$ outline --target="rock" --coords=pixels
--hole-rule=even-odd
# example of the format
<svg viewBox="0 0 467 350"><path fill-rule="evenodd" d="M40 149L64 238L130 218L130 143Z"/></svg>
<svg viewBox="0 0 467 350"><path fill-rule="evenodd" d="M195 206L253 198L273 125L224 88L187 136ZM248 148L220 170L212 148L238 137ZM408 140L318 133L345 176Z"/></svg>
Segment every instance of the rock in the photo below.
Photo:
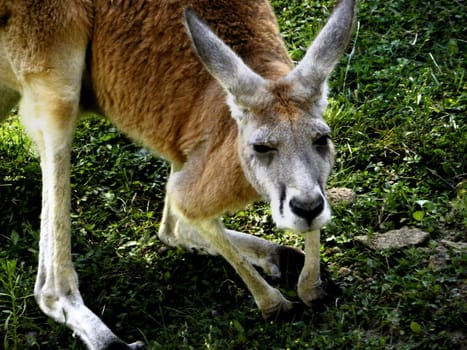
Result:
<svg viewBox="0 0 467 350"><path fill-rule="evenodd" d="M450 260L450 256L447 248L443 245L437 245L432 253L429 259L429 266L432 270L437 271L439 271L448 267L449 265Z"/></svg>
<svg viewBox="0 0 467 350"><path fill-rule="evenodd" d="M417 245L421 244L425 242L429 239L429 233L428 233L416 228L404 227L398 230L392 230L387 232L383 234L376 234L369 236L355 236L354 239L362 243L372 249L377 250L382 250L392 248L402 248L408 246Z"/></svg>
<svg viewBox="0 0 467 350"><path fill-rule="evenodd" d="M352 204L355 200L355 192L351 189L343 187L335 187L337 188L332 188L327 191L327 195L329 199L333 204L337 204L337 205L341 204L345 205Z"/></svg>
<svg viewBox="0 0 467 350"><path fill-rule="evenodd" d="M461 253L467 251L467 242L455 242L445 239L436 242L435 248L434 248L429 259L429 265L433 270L438 271L444 269L448 267L451 259L450 252L451 251L455 254Z"/></svg>
<svg viewBox="0 0 467 350"><path fill-rule="evenodd" d="M345 267L341 267L338 271L338 275L340 278L345 277L351 274L352 272L353 271L349 268Z"/></svg>
<svg viewBox="0 0 467 350"><path fill-rule="evenodd" d="M456 251L461 252L467 250L467 243L465 242L455 242L444 239L440 241L444 246L452 248Z"/></svg>

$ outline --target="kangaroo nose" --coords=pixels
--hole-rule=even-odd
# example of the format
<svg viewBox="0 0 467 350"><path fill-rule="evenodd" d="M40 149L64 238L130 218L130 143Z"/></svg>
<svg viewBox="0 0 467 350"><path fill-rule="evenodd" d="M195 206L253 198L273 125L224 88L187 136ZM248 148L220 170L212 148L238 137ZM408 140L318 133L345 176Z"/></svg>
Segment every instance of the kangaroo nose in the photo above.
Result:
<svg viewBox="0 0 467 350"><path fill-rule="evenodd" d="M300 199L295 197L291 199L289 204L291 209L293 213L300 217L304 219L310 224L313 220L315 218L321 213L324 207L324 199L322 195L319 195L316 199L312 200L308 199L306 200Z"/></svg>

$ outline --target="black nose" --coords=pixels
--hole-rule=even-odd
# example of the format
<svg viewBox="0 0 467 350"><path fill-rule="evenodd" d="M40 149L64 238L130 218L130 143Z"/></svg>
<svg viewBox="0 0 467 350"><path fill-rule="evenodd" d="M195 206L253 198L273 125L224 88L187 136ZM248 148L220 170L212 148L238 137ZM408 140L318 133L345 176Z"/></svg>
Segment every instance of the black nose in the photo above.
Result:
<svg viewBox="0 0 467 350"><path fill-rule="evenodd" d="M324 207L324 198L320 194L316 199L312 200L309 199L307 200L300 199L295 197L291 199L289 204L291 209L293 213L300 217L304 219L309 223L321 213Z"/></svg>

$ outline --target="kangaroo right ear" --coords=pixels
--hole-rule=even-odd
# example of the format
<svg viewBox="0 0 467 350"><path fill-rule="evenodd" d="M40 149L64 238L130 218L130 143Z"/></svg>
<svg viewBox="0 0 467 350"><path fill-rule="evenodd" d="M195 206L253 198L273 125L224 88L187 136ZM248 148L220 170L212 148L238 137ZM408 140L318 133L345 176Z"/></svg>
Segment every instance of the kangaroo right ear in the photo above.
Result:
<svg viewBox="0 0 467 350"><path fill-rule="evenodd" d="M188 32L194 48L200 59L210 73L224 88L229 93L238 101L247 102L264 83L264 79L250 69L236 53L235 53L215 34L211 30L191 9L187 8L184 12L185 21Z"/></svg>
<svg viewBox="0 0 467 350"><path fill-rule="evenodd" d="M313 42L302 60L294 70L288 75L288 79L294 80L298 79L304 86L311 89L315 89L322 85L332 71L336 63L343 53L348 43L351 36L355 11L356 1L352 0L341 0L336 7L330 16L327 22Z"/></svg>

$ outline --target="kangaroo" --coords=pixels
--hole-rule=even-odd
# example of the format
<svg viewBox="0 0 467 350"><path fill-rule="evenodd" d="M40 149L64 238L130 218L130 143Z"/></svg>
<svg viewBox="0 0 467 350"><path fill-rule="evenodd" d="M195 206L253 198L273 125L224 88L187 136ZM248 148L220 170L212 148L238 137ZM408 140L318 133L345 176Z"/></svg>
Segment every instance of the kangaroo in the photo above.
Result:
<svg viewBox="0 0 467 350"><path fill-rule="evenodd" d="M66 0L0 0L0 120L18 103L22 122L40 152L43 188L38 270L34 296L44 313L72 329L90 349L138 349L142 342L125 344L83 303L71 257L70 190L70 153L74 128L81 109L88 109L107 117L126 135L169 161L173 167L167 185L163 216L158 236L166 244L223 256L243 279L264 318L292 310L292 303L263 279L254 266L258 266L273 277L281 277L281 255L288 254L304 257L304 265L298 281L298 295L307 306L322 294L319 265L320 229L330 218L330 208L324 191L333 163L334 154L330 128L321 116L327 104L327 79L350 39L356 1L341 0L301 61L294 67L283 43L271 5L265 0ZM248 234L225 229L219 218L224 213L237 210L261 197L271 204L273 221L280 227L304 234L304 251L279 245Z"/></svg>

